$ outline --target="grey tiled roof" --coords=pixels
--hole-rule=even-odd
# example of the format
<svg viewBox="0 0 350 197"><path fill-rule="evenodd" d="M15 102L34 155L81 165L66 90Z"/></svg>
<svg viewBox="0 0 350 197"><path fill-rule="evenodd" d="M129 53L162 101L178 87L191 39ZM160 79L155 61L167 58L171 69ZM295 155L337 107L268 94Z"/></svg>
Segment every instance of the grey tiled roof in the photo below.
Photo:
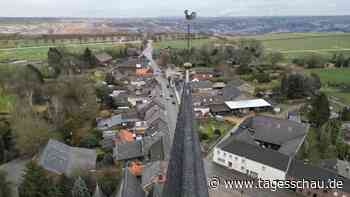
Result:
<svg viewBox="0 0 350 197"><path fill-rule="evenodd" d="M163 161L154 161L156 162L151 162L146 164L142 173L142 180L141 185L144 187L148 185L152 184L155 177L161 175L165 176L168 163L169 162Z"/></svg>
<svg viewBox="0 0 350 197"><path fill-rule="evenodd" d="M318 180L322 180L327 181L330 179L334 179L341 180L343 184L343 188L339 190L350 193L350 179L342 177L336 173L324 168L307 164L306 165L303 161L297 160L293 160L287 174L288 176L298 180L304 179L307 180L314 180L312 181Z"/></svg>
<svg viewBox="0 0 350 197"><path fill-rule="evenodd" d="M127 160L139 158L142 158L149 155L150 159L162 159L164 156L164 150L163 137L161 133L157 134L159 135L153 136L149 136L145 137L141 140L138 140L131 142L118 143L115 147L113 153L114 151L114 158L118 161L123 160Z"/></svg>
<svg viewBox="0 0 350 197"><path fill-rule="evenodd" d="M226 87L222 89L222 95L224 99L224 101L230 101L234 100L241 95L241 93L239 89L234 86L230 85L226 86Z"/></svg>
<svg viewBox="0 0 350 197"><path fill-rule="evenodd" d="M123 123L122 115L115 115L110 118L100 120L97 124L97 128L102 130L104 129L108 129L121 124Z"/></svg>
<svg viewBox="0 0 350 197"><path fill-rule="evenodd" d="M273 150L261 148L261 147L241 141L235 140L233 140L226 144L224 143L220 145L219 144L219 148L227 152L229 152L239 156L244 157L251 160L256 161L265 165L267 165L283 171L287 171L290 160L290 157L288 156Z"/></svg>
<svg viewBox="0 0 350 197"><path fill-rule="evenodd" d="M64 174L68 176L72 175L76 170L91 170L95 169L96 165L96 151L88 149L71 147L55 140L50 140L45 148L42 153L39 159L39 165L40 165L47 170L60 174Z"/></svg>
<svg viewBox="0 0 350 197"><path fill-rule="evenodd" d="M214 113L221 112L230 112L230 109L226 106L228 105L222 104L213 104L208 107L210 107L210 111Z"/></svg>
<svg viewBox="0 0 350 197"><path fill-rule="evenodd" d="M169 129L168 125L166 121L162 119L157 119L157 120L152 122L148 127L145 132L145 135L149 136L152 135L157 132L169 133Z"/></svg>
<svg viewBox="0 0 350 197"><path fill-rule="evenodd" d="M117 161L121 160L125 160L139 158L144 156L142 141L138 140L137 141L122 143L118 143L115 148L114 151L114 157Z"/></svg>
<svg viewBox="0 0 350 197"><path fill-rule="evenodd" d="M140 183L137 178L133 174L132 175L128 169L124 169L123 176L119 190L116 196L117 197L144 197L146 196L144 191L141 186Z"/></svg>
<svg viewBox="0 0 350 197"><path fill-rule="evenodd" d="M211 81L205 80L204 81L192 82L191 81L192 89L203 89L212 88L213 84Z"/></svg>
<svg viewBox="0 0 350 197"><path fill-rule="evenodd" d="M203 161L201 155L201 149L198 135L193 124L194 118L194 113L192 103L192 99L191 88L189 84L185 84L177 123L175 133L172 150L171 149L170 159L167 172L167 179L164 188L162 197L209 197L208 191L207 180L204 169Z"/></svg>
<svg viewBox="0 0 350 197"><path fill-rule="evenodd" d="M149 103L142 104L137 106L137 111L139 115L140 118L144 119L145 117L146 112L151 108L156 105L160 107L163 111L165 109L165 105L158 99L155 98Z"/></svg>
<svg viewBox="0 0 350 197"><path fill-rule="evenodd" d="M290 156L294 156L300 146L303 142L308 130L308 126L300 123L288 120L280 119L264 116L256 116L245 119L233 136L234 139L244 134L245 138L241 138L241 140L246 141L253 139L253 142L257 140L281 146L278 151L282 153ZM248 133L249 135L245 135Z"/></svg>
<svg viewBox="0 0 350 197"><path fill-rule="evenodd" d="M346 161L344 161L337 159L325 159L327 160L323 160L320 162L320 166L324 168L328 169L335 172L340 175L349 179L350 179L350 163Z"/></svg>
<svg viewBox="0 0 350 197"><path fill-rule="evenodd" d="M101 53L96 55L95 54L96 59L100 62L102 63L110 61L114 58L113 57L106 53Z"/></svg>

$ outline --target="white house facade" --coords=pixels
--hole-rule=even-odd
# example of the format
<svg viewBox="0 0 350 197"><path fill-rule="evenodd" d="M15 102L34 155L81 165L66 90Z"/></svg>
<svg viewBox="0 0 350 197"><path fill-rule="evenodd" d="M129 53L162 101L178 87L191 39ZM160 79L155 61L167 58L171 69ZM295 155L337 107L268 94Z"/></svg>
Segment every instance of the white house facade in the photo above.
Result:
<svg viewBox="0 0 350 197"><path fill-rule="evenodd" d="M267 180L285 180L286 178L286 171L278 169L275 168L265 164L255 161L251 159L228 152L225 151L217 147L214 150L214 152L213 161L218 164L224 166L228 168L242 173L255 178Z"/></svg>

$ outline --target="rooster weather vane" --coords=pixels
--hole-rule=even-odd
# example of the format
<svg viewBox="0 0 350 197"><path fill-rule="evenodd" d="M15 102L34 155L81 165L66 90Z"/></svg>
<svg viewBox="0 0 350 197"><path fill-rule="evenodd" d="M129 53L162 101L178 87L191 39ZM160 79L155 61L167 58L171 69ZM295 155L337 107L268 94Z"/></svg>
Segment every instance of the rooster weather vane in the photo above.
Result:
<svg viewBox="0 0 350 197"><path fill-rule="evenodd" d="M197 14L196 12L192 12L190 15L189 10L185 10L184 12L186 16L187 21L188 20L192 20L196 18Z"/></svg>

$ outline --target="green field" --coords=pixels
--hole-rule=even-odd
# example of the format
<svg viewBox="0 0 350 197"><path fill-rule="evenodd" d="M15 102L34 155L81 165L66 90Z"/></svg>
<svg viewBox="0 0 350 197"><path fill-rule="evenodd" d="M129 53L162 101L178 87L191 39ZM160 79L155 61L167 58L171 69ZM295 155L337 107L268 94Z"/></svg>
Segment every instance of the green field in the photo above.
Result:
<svg viewBox="0 0 350 197"><path fill-rule="evenodd" d="M336 97L340 99L340 101L346 104L350 104L350 91L348 90L343 90L333 86L333 85L338 84L344 84L348 86L350 86L350 68L339 68L335 69L310 69L305 71L308 73L313 73L318 74L322 82L323 86L321 90L328 94L327 95ZM327 85L330 84L332 85Z"/></svg>
<svg viewBox="0 0 350 197"><path fill-rule="evenodd" d="M14 60L26 60L30 61L45 60L47 59L47 53L49 49L49 47L42 47L23 48L15 49L10 49L6 50L4 49L0 49L0 62L4 62ZM108 44L102 43L104 44L95 44L73 45L58 45L58 47L64 47L73 52L81 52L86 48L88 47L94 51L99 51L104 49L121 47L123 45L117 44Z"/></svg>
<svg viewBox="0 0 350 197"><path fill-rule="evenodd" d="M305 72L309 73L313 73L318 74L323 84L329 83L336 84L349 84L350 86L350 68L339 68L335 69L309 69Z"/></svg>
<svg viewBox="0 0 350 197"><path fill-rule="evenodd" d="M15 100L15 97L10 95L6 95L0 88L0 112L8 112L11 108L12 107Z"/></svg>
<svg viewBox="0 0 350 197"><path fill-rule="evenodd" d="M187 41L185 40L174 40L170 41L163 41L154 43L154 47L157 48L165 48L171 46L169 47L176 48L187 48ZM199 47L203 45L207 44L213 41L213 39L196 39L198 40L193 40L191 41L191 45L194 47Z"/></svg>
<svg viewBox="0 0 350 197"><path fill-rule="evenodd" d="M334 33L331 32L327 33L275 33L263 35L253 36L235 37L235 39L244 38L251 38L256 39L262 41L267 50L276 50L280 51L286 55L287 59L291 59L297 57L304 56L310 54L315 53L329 57L335 53L341 52L350 57L350 33Z"/></svg>
<svg viewBox="0 0 350 197"><path fill-rule="evenodd" d="M244 38L249 39L256 39L261 41L267 50L276 50L280 51L285 54L286 58L289 59L315 53L322 55L326 57L331 57L334 53L341 52L350 58L350 33L341 33L329 32L327 33L274 33L262 35L250 36L237 36L228 38L232 40L236 40ZM186 40L177 40L173 41L163 41L155 44L156 48L164 48L170 46L174 48L186 48L187 44ZM215 39L203 39L201 40L196 40L192 41L195 47L212 42L217 42L221 43L226 41Z"/></svg>

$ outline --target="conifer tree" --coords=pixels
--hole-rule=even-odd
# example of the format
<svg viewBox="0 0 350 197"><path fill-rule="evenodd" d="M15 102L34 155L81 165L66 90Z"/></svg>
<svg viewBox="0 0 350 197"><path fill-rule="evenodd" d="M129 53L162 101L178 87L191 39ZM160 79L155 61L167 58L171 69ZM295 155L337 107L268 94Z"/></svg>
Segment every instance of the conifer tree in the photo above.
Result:
<svg viewBox="0 0 350 197"><path fill-rule="evenodd" d="M37 165L35 162L31 161L26 166L25 173L23 177L23 181L19 187L19 196L22 197L46 197L50 195L48 195L49 181L47 177L46 177L44 169Z"/></svg>
<svg viewBox="0 0 350 197"><path fill-rule="evenodd" d="M91 197L90 193L86 184L84 180L80 177L78 177L75 181L72 191L72 197Z"/></svg>

